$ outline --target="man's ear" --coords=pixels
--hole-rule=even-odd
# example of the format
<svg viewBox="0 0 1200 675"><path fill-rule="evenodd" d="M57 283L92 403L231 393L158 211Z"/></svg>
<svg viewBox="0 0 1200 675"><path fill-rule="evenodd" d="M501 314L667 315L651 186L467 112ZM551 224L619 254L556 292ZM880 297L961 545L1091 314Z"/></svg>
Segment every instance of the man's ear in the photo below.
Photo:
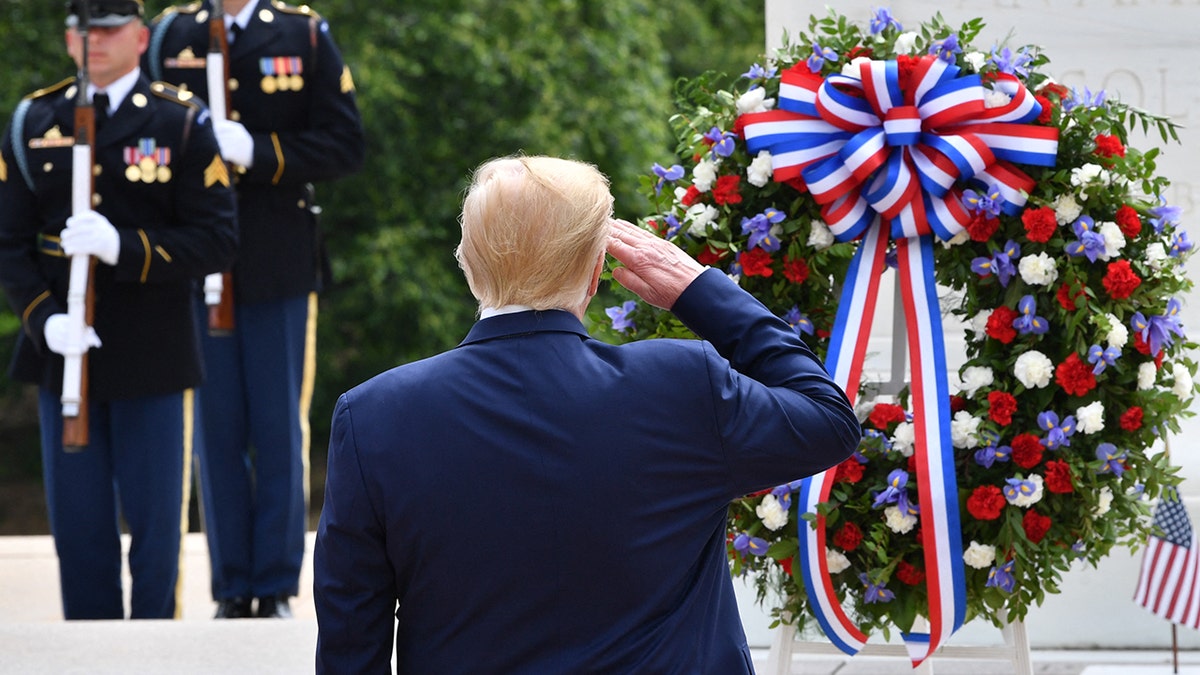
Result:
<svg viewBox="0 0 1200 675"><path fill-rule="evenodd" d="M598 286L606 258L606 252L602 251L599 256L593 271L589 285L587 297L590 299L598 292Z"/></svg>

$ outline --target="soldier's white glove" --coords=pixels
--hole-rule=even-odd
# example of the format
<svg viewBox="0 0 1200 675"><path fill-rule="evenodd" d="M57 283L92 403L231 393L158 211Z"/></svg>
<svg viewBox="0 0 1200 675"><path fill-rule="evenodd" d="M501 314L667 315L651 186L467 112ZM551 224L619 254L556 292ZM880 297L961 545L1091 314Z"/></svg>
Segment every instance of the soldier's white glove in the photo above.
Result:
<svg viewBox="0 0 1200 675"><path fill-rule="evenodd" d="M49 316L44 325L44 335L47 346L50 351L62 355L83 355L90 347L101 348L101 342L94 330L91 326L86 326L82 335L72 335L71 325L67 314L59 313Z"/></svg>
<svg viewBox="0 0 1200 675"><path fill-rule="evenodd" d="M250 134L241 123L229 120L214 120L214 129L222 157L228 162L247 168L252 165L254 143Z"/></svg>
<svg viewBox="0 0 1200 675"><path fill-rule="evenodd" d="M215 306L220 304L221 297L223 290L223 274L219 272L209 274L205 276L203 288L204 292L205 302L206 306Z"/></svg>
<svg viewBox="0 0 1200 675"><path fill-rule="evenodd" d="M105 216L91 210L67 218L65 227L61 234L61 247L67 256L84 255L92 255L109 265L116 265L119 256L120 240L117 230Z"/></svg>

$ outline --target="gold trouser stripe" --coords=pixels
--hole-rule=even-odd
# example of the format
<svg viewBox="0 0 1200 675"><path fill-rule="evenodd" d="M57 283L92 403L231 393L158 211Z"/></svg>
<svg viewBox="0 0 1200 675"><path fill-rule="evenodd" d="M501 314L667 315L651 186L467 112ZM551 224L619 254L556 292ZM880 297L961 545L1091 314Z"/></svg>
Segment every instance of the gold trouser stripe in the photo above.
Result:
<svg viewBox="0 0 1200 675"><path fill-rule="evenodd" d="M272 179L272 184L277 185L283 176L285 165L284 156L279 139L276 133L272 132L270 135L276 155L278 165L277 170Z"/></svg>
<svg viewBox="0 0 1200 675"><path fill-rule="evenodd" d="M309 294L302 382L300 391L299 414L302 436L302 454L304 499L306 514L310 496L310 453L311 435L309 415L315 382L318 300L317 293L313 292Z"/></svg>
<svg viewBox="0 0 1200 675"><path fill-rule="evenodd" d="M137 231L143 245L145 253L144 259L144 263L140 279L141 283L145 283L147 279L152 259L152 248L146 234L143 229L138 229Z"/></svg>
<svg viewBox="0 0 1200 675"><path fill-rule="evenodd" d="M34 308L43 301L50 296L50 291L46 290L40 294L27 306L22 315L22 324L26 333L28 334L30 338L35 338L32 333L28 324L28 320Z"/></svg>
<svg viewBox="0 0 1200 675"><path fill-rule="evenodd" d="M189 513L192 459L193 455L194 419L194 390L190 388L183 391L183 433L182 494L180 518L180 541L178 557L177 581L175 589L175 606L174 619L181 619L185 568L185 542L189 527Z"/></svg>

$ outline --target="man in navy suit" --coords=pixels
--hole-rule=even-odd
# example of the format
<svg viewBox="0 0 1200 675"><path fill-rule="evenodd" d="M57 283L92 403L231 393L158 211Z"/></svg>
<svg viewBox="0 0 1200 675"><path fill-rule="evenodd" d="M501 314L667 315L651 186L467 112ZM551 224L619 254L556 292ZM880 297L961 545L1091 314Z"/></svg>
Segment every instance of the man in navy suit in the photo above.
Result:
<svg viewBox="0 0 1200 675"><path fill-rule="evenodd" d="M612 199L606 178L589 165L544 156L494 159L477 169L463 208L458 259L480 307L480 319L457 349L388 371L342 395L334 412L324 505L314 555L314 594L319 627L317 673L387 673L394 643L398 673L753 673L753 669L726 562L727 504L739 496L819 472L849 457L860 438L860 426L845 396L793 330L719 271L707 270L672 244L612 216ZM613 346L589 338L581 319L598 285L607 252L622 264L614 278L651 305L670 310L705 341L663 339Z"/></svg>

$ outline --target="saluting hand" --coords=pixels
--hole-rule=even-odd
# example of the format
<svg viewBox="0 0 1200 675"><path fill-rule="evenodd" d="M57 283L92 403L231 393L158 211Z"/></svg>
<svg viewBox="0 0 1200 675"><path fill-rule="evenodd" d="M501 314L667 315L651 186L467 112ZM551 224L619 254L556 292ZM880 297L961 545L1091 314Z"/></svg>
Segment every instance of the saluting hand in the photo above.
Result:
<svg viewBox="0 0 1200 675"><path fill-rule="evenodd" d="M669 311L680 295L705 268L676 245L624 220L613 219L607 252L624 265L613 270L613 277L625 287L652 305Z"/></svg>

